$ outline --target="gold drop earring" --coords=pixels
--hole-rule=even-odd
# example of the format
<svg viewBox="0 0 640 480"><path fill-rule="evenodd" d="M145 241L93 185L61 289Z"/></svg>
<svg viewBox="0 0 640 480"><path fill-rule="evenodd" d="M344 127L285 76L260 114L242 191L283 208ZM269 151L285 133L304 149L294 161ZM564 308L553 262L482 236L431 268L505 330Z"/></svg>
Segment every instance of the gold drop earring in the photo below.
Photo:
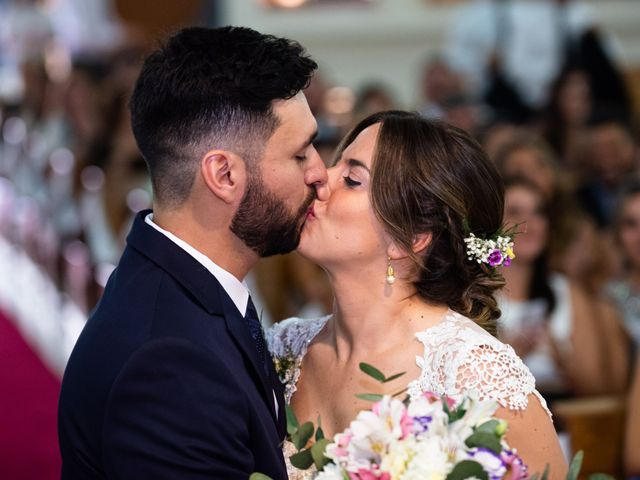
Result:
<svg viewBox="0 0 640 480"><path fill-rule="evenodd" d="M388 260L387 273L386 280L387 284L392 285L395 281L396 279L394 270L391 264L391 259L389 255Z"/></svg>

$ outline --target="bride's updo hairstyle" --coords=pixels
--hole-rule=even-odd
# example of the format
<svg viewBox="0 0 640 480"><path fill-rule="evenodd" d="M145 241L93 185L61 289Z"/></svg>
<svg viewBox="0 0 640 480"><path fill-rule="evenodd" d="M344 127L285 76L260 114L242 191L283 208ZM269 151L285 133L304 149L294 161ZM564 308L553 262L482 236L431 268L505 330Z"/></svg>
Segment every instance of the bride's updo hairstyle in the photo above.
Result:
<svg viewBox="0 0 640 480"><path fill-rule="evenodd" d="M492 266L467 259L465 237L472 233L479 237L493 237L501 227L503 219L504 187L500 175L478 143L466 132L442 122L426 119L414 113L398 111L387 111L374 114L363 120L351 130L338 149L337 156L366 128L377 123L381 124L374 155L371 176L371 202L376 215L395 242L407 252L412 252L413 239L419 234L431 233L431 241L426 249L411 256L418 267L414 284L418 294L429 303L442 304L471 319L494 335L500 312L493 294L506 283L501 274Z"/></svg>

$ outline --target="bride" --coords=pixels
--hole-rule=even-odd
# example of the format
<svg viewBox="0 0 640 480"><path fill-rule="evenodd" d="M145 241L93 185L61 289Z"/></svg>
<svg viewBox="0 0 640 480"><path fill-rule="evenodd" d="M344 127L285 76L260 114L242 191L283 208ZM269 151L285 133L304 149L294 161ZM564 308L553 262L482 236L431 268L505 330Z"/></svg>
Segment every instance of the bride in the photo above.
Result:
<svg viewBox="0 0 640 480"><path fill-rule="evenodd" d="M324 201L316 200L308 214L298 251L326 270L336 297L332 316L307 320L292 318L275 325L266 335L274 359L292 359L294 367L285 394L299 420L316 422L319 416L326 436L330 438L347 427L360 411L372 405L355 397L359 393L393 394L406 387L412 396L428 391L451 396L470 395L499 402L498 416L508 421L507 443L516 448L531 472L542 472L548 462L554 478L564 478L566 468L550 415L535 387L532 375L512 350L493 336L500 313L493 293L504 284L499 268L468 257L466 237L497 238L503 222L503 189L499 175L477 143L461 130L405 112L392 111L373 114L355 126L338 148L336 164L329 170L330 197ZM359 371L360 361L372 364L388 375L406 371L403 376L382 386Z"/></svg>

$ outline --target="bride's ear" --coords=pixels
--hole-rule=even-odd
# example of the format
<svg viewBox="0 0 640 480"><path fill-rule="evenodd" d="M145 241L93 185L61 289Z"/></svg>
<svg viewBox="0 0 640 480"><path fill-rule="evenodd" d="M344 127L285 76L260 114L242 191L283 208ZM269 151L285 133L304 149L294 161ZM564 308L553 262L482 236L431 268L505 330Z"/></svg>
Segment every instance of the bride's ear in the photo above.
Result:
<svg viewBox="0 0 640 480"><path fill-rule="evenodd" d="M424 233L416 235L415 234L412 245L412 249L414 253L419 253L426 249L429 245L431 243L432 237L431 233Z"/></svg>
<svg viewBox="0 0 640 480"><path fill-rule="evenodd" d="M422 234L419 234L414 237L411 248L414 253L419 253L426 249L430 243L432 238L431 233L426 233ZM410 255L405 248L398 246L396 242L391 241L387 248L387 256L393 260L399 260L410 256Z"/></svg>

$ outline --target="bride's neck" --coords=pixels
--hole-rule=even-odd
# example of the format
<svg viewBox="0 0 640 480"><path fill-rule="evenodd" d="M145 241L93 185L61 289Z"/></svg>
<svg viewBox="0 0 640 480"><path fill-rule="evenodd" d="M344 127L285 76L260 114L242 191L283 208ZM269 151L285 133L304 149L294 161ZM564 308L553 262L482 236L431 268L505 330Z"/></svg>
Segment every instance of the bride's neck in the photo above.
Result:
<svg viewBox="0 0 640 480"><path fill-rule="evenodd" d="M418 298L412 285L398 280L392 285L387 284L384 271L378 276L357 272L330 273L330 278L333 286L335 298L332 335L338 357L344 358L357 357L355 358L371 357L388 349L394 344L394 339L405 339L411 336L425 324L424 309L428 307Z"/></svg>

